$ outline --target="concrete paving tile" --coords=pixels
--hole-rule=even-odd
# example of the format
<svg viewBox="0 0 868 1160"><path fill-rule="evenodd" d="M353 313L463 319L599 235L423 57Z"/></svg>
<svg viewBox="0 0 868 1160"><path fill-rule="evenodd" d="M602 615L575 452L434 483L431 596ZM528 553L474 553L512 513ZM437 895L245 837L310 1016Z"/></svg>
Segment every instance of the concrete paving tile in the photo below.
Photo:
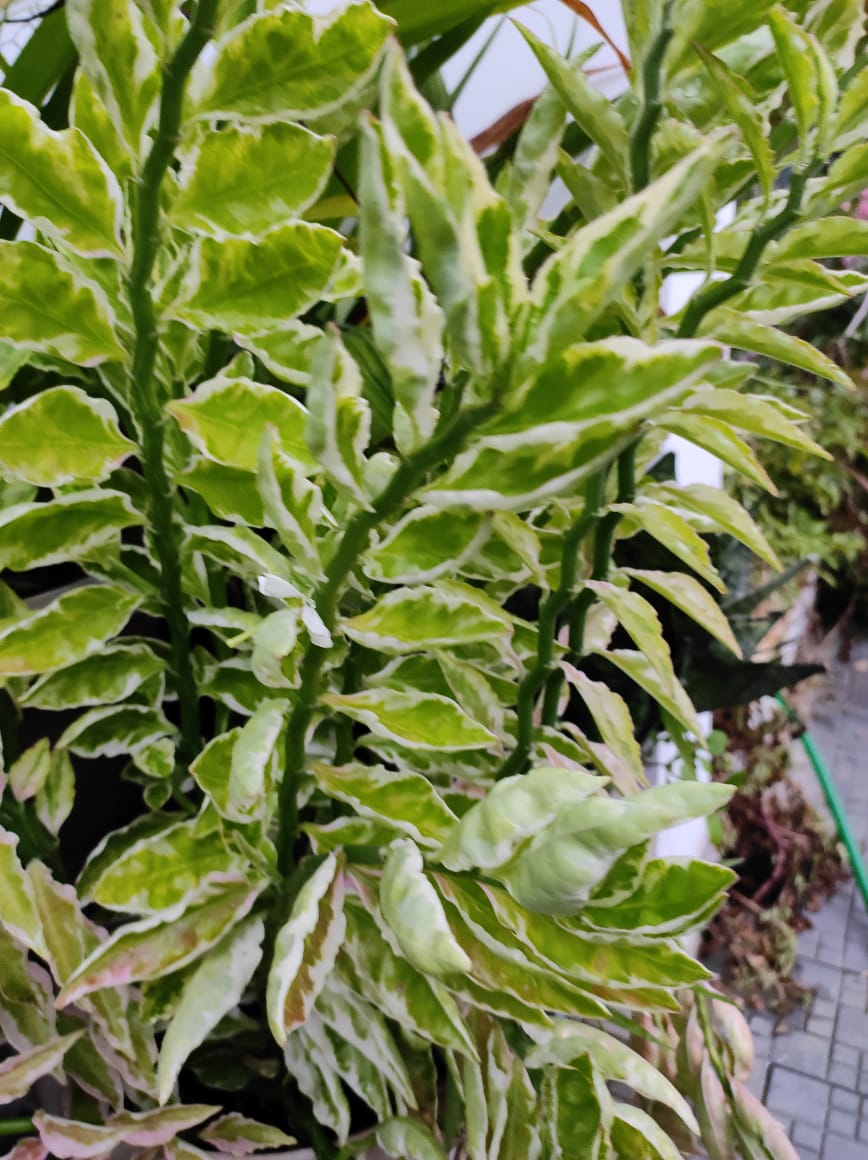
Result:
<svg viewBox="0 0 868 1160"><path fill-rule="evenodd" d="M809 1017L806 1026L807 1033L824 1039L831 1040L834 1034L834 1018Z"/></svg>
<svg viewBox="0 0 868 1160"><path fill-rule="evenodd" d="M837 1087L832 1088L830 1100L832 1108L856 1114L859 1110L860 1104L860 1097L855 1091Z"/></svg>
<svg viewBox="0 0 868 1160"><path fill-rule="evenodd" d="M861 1142L844 1137L834 1133L828 1133L825 1139L822 1154L823 1160L868 1160L868 1146Z"/></svg>
<svg viewBox="0 0 868 1160"><path fill-rule="evenodd" d="M818 997L837 1000L841 986L841 973L833 967L813 959L805 959L799 963L795 973L797 979L807 986L815 989Z"/></svg>
<svg viewBox="0 0 868 1160"><path fill-rule="evenodd" d="M828 1120L828 1127L829 1131L851 1139L856 1139L858 1126L858 1118L850 1112L846 1112L839 1109L832 1108L829 1113Z"/></svg>
<svg viewBox="0 0 868 1160"><path fill-rule="evenodd" d="M842 1009L838 1016L835 1035L836 1041L851 1045L859 1049L865 1048L868 1044L868 1014L854 1009L845 1014Z"/></svg>
<svg viewBox="0 0 868 1160"><path fill-rule="evenodd" d="M830 1082L836 1085L855 1091L857 1087L858 1079L858 1072L850 1066L832 1062L830 1065L827 1073L827 1077Z"/></svg>
<svg viewBox="0 0 868 1160"><path fill-rule="evenodd" d="M797 1145L810 1147L819 1150L823 1142L824 1131L822 1127L811 1125L798 1121L794 1125L790 1139Z"/></svg>
<svg viewBox="0 0 868 1160"><path fill-rule="evenodd" d="M816 1078L807 1076L778 1064L773 1064L770 1070L770 1077L767 1095L767 1104L772 1113L786 1119L798 1116L801 1122L820 1127L824 1124L830 1093L829 1085Z"/></svg>
<svg viewBox="0 0 868 1160"><path fill-rule="evenodd" d="M829 1062L830 1049L831 1045L829 1039L815 1036L802 1031L794 1031L775 1038L771 1045L771 1057L773 1061L794 1070L810 1076L825 1079Z"/></svg>

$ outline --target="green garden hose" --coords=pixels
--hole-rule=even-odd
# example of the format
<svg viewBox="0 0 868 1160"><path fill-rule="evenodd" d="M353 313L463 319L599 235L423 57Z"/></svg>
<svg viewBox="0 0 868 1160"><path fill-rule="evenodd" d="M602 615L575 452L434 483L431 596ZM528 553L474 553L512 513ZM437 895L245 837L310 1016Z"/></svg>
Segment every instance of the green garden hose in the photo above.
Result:
<svg viewBox="0 0 868 1160"><path fill-rule="evenodd" d="M791 720L799 724L801 729L801 740L806 754L816 774L829 809L833 816L839 837L847 852L853 875L862 897L864 904L868 910L868 874L857 842L849 823L844 805L829 771L817 749L813 739L796 712L789 704L781 693L777 693L777 699Z"/></svg>

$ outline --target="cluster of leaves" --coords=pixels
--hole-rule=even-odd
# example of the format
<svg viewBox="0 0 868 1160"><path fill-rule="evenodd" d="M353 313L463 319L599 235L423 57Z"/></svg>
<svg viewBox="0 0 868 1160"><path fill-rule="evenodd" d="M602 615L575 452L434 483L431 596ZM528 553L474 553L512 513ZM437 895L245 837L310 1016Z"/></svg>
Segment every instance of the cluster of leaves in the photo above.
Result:
<svg viewBox="0 0 868 1160"><path fill-rule="evenodd" d="M840 248L840 220L825 216L866 181L868 72L853 68L861 5L734 3L722 14L699 0L628 3L633 91L611 105L578 69L526 34L550 81L494 182L449 117L435 115L414 82L468 34L467 6L352 2L325 20L283 2L68 0L64 12L75 53L71 129L53 130L22 95L0 89L0 200L33 229L31 239L0 242L3 384L11 401L0 420L0 667L3 747L0 1027L12 1053L0 1066L0 1101L22 1098L43 1075L64 1079L59 1107L39 1110L20 1156L103 1157L117 1147L181 1158L274 1147L303 1134L321 1157L352 1156L376 1140L390 1155L432 1160L457 1146L467 1157L674 1156L672 1136L641 1105L669 1110L692 1136L714 1132L660 1067L611 1033L641 1015L676 1014L710 975L677 941L713 914L734 875L723 867L654 857L655 834L724 805L728 787L689 781L647 789L629 705L610 685L618 673L659 705L669 730L687 748L702 734L695 707L677 678L650 592L738 648L711 591L724 587L703 535L727 532L774 561L761 530L732 498L648 474L668 433L684 437L770 489L772 482L739 431L819 453L792 409L744 391L752 368L727 357L724 343L843 380L834 362L776 325L858 294L868 277L817 263ZM741 1115L739 1089L721 1080L736 1148L746 1157L793 1156L763 1109ZM133 796L126 819L108 818L77 866L68 841L100 812L87 781L104 762ZM679 317L661 316L658 291L667 272L700 267L709 277ZM613 564L613 544L643 535L665 545L681 571ZM570 191L570 209L542 230L538 213L555 172ZM731 228L714 234L715 209L753 187ZM539 594L535 621L511 610L529 585ZM793 168L789 193L774 190L776 172ZM394 38L419 47L410 66Z"/></svg>
<svg viewBox="0 0 868 1160"><path fill-rule="evenodd" d="M794 332L832 354L849 372L856 386L856 393L842 393L806 374L784 373L778 368L764 368L764 387L771 395L810 414L809 429L833 457L825 463L814 463L809 471L807 459L794 449L773 448L764 460L779 486L779 496L761 493L743 484L734 487L734 493L753 513L783 560L817 559L822 583L831 589L823 619L835 619L847 610L864 623L868 608L865 578L868 561L868 461L865 450L868 433L868 356L864 320L848 303L818 318L809 317L798 323ZM856 229L864 228L864 222L853 222Z"/></svg>
<svg viewBox="0 0 868 1160"><path fill-rule="evenodd" d="M705 933L707 957L720 966L722 977L752 1006L784 1012L808 997L808 989L793 978L797 934L811 926L810 916L849 874L834 835L805 798L797 782L790 775L794 729L783 714L765 715L754 707L716 716L729 741L726 751L715 760L715 775L739 786L723 817L721 850L738 874L738 881Z"/></svg>

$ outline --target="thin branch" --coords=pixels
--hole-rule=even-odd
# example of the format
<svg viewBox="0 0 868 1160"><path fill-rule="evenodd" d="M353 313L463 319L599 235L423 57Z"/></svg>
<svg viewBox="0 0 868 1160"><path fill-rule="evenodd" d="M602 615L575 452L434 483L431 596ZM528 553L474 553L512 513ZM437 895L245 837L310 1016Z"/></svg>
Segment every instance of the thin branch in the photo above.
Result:
<svg viewBox="0 0 868 1160"><path fill-rule="evenodd" d="M663 107L660 95L662 61L673 34L671 22L672 0L666 0L661 15L661 26L647 53L642 70L642 104L631 140L630 157L634 192L638 192L648 186L650 175L651 140Z"/></svg>

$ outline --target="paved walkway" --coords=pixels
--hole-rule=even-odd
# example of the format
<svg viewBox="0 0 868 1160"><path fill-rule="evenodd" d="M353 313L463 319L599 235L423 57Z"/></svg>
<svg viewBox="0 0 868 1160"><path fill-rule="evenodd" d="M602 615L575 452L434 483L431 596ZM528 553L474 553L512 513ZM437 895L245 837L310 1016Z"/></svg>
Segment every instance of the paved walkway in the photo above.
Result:
<svg viewBox="0 0 868 1160"><path fill-rule="evenodd" d="M764 1013L751 1016L758 1060L751 1086L785 1125L803 1160L868 1160L868 914L851 880L812 918L814 927L800 936L798 978L817 990L811 1009L795 1011L785 1019L790 1031L775 1035L775 1018ZM864 851L868 850L868 639L855 644L849 665L833 664L829 678L811 705L810 730L846 805L851 825ZM798 744L795 756L799 778L813 803L823 803L815 778Z"/></svg>

